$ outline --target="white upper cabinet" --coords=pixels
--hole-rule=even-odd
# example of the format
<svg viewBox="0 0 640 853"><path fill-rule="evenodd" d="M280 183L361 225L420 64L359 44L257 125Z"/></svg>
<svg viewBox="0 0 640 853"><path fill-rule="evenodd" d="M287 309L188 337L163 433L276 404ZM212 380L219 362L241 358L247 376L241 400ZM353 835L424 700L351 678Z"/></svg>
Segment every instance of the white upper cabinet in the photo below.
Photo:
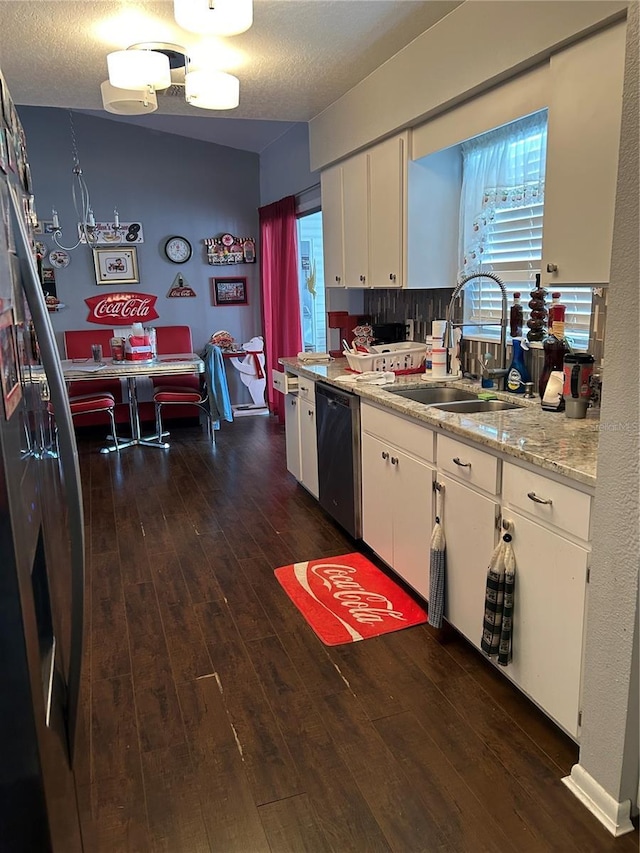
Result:
<svg viewBox="0 0 640 853"><path fill-rule="evenodd" d="M368 237L368 161L366 153L362 153L346 161L343 165L343 222L345 265L345 286L350 287L368 287L369 270L368 249L369 244Z"/></svg>
<svg viewBox="0 0 640 853"><path fill-rule="evenodd" d="M321 175L322 219L325 286L344 287L344 282L343 188L343 166L339 164L323 170Z"/></svg>
<svg viewBox="0 0 640 853"><path fill-rule="evenodd" d="M457 145L408 163L407 266L405 287L426 289L454 287L457 281L458 255L458 230L462 173L461 149Z"/></svg>
<svg viewBox="0 0 640 853"><path fill-rule="evenodd" d="M369 167L369 255L370 277L369 286L383 288L403 287L404 283L403 277L405 248L406 202L406 181L407 141L405 136L391 138L376 146L368 153Z"/></svg>
<svg viewBox="0 0 640 853"><path fill-rule="evenodd" d="M550 66L549 118L543 242L542 283L550 289L565 284L599 284L609 282L621 120L626 25L619 23L571 46L551 57Z"/></svg>
<svg viewBox="0 0 640 853"><path fill-rule="evenodd" d="M400 134L323 171L321 176L324 250L325 260L325 285L352 288L396 288L404 286L406 262L406 216L407 134Z"/></svg>

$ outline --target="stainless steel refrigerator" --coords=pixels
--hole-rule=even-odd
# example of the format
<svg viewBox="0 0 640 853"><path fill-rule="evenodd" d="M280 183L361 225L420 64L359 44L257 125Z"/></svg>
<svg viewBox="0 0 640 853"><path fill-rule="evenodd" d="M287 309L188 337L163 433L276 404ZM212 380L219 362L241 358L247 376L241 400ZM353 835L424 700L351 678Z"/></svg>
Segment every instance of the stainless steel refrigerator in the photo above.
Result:
<svg viewBox="0 0 640 853"><path fill-rule="evenodd" d="M55 851L70 853L82 850L78 797L88 790L88 754L80 709L81 670L83 655L84 543L82 501L77 451L56 344L40 281L33 234L34 212L24 134L4 82L0 76L2 146L0 152L0 564L0 851L8 853ZM55 412L57 442L48 410L49 400Z"/></svg>

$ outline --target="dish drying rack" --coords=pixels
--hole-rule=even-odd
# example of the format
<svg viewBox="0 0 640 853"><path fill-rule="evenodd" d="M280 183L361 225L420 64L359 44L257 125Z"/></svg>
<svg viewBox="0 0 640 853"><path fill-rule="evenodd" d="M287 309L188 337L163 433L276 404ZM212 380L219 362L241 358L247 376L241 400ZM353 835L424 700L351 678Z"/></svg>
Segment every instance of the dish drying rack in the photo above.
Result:
<svg viewBox="0 0 640 853"><path fill-rule="evenodd" d="M396 373L420 373L424 371L424 365L427 348L426 344L410 341L371 346L371 352L359 353L344 352L350 370L359 373L374 371L388 371Z"/></svg>

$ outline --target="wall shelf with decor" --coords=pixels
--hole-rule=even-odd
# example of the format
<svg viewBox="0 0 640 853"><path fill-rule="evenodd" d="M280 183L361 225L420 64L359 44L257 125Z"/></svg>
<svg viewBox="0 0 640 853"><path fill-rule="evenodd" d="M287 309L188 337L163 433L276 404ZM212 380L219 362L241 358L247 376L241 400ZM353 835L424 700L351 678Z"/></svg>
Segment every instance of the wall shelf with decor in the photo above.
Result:
<svg viewBox="0 0 640 853"><path fill-rule="evenodd" d="M255 263L256 259L255 240L249 237L238 237L226 233L218 237L204 239L207 252L207 260L210 265L227 265L245 263Z"/></svg>

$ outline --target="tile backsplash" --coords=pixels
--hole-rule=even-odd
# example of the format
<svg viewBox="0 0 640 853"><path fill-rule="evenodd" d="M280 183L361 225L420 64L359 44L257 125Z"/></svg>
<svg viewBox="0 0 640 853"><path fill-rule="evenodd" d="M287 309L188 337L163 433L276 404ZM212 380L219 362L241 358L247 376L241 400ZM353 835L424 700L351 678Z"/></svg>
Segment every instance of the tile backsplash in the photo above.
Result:
<svg viewBox="0 0 640 853"><path fill-rule="evenodd" d="M453 288L424 290L384 290L380 289L364 291L364 314L370 316L373 323L414 321L414 340L425 341L427 335L431 333L431 322L435 319L444 319L449 301L453 292Z"/></svg>
<svg viewBox="0 0 640 853"><path fill-rule="evenodd" d="M444 319L453 288L425 290L364 290L364 314L370 316L373 323L414 321L414 340L425 341L427 335L431 333L431 324L434 319ZM606 319L606 307L607 287L593 289L593 308L591 322L589 351L594 355L596 370L600 367L604 353L604 343ZM477 373L479 369L474 358L490 351L497 360L499 345L481 341L463 340L462 354L463 360L463 372ZM536 348L530 351L528 362L532 380L537 384L544 360L543 350ZM511 348L508 344L507 353L507 361L511 356Z"/></svg>

